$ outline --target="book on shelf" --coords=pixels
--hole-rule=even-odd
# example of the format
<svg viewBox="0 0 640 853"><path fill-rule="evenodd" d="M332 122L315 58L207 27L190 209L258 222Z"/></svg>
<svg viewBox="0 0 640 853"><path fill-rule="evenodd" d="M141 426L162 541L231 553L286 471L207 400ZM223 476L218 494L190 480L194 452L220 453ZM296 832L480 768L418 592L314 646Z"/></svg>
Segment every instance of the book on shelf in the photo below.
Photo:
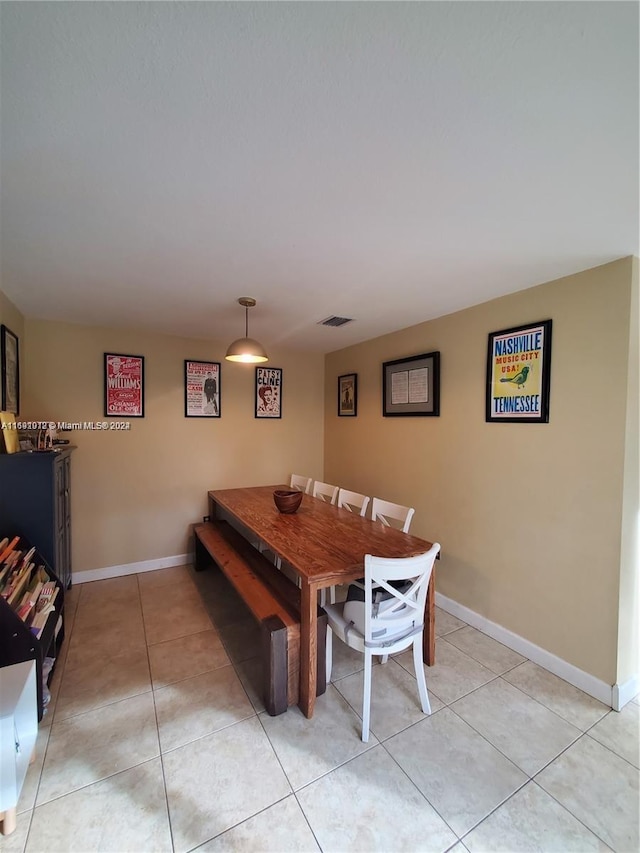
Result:
<svg viewBox="0 0 640 853"><path fill-rule="evenodd" d="M31 621L30 627L32 632L39 637L51 613L55 611L55 603L58 592L58 588L52 580L44 584L35 606L35 612Z"/></svg>
<svg viewBox="0 0 640 853"><path fill-rule="evenodd" d="M37 593L36 600L44 584L50 579L43 565L41 565L33 571L29 585L28 592L31 596L35 593Z"/></svg>
<svg viewBox="0 0 640 853"><path fill-rule="evenodd" d="M0 592L1 592L9 576L11 568L9 565L5 564L0 566Z"/></svg>
<svg viewBox="0 0 640 853"><path fill-rule="evenodd" d="M20 569L24 561L23 558L23 551L15 550L7 557L4 563L0 564L0 589L4 588Z"/></svg>
<svg viewBox="0 0 640 853"><path fill-rule="evenodd" d="M24 555L21 559L23 563L26 563L31 561L31 559L34 555L36 550L35 547L31 547Z"/></svg>
<svg viewBox="0 0 640 853"><path fill-rule="evenodd" d="M20 451L19 437L19 433L17 429L15 414L4 411L0 411L0 429L1 433L0 440L0 452L5 452L9 454Z"/></svg>
<svg viewBox="0 0 640 853"><path fill-rule="evenodd" d="M32 611L34 609L44 584L43 581L38 579L36 574L36 581L31 583L21 600L19 605L16 609L17 614L22 620L26 622L30 621L33 615Z"/></svg>
<svg viewBox="0 0 640 853"><path fill-rule="evenodd" d="M20 536L15 536L6 546L4 551L0 555L0 563L4 562L5 560L10 554L18 544L20 540Z"/></svg>
<svg viewBox="0 0 640 853"><path fill-rule="evenodd" d="M9 556L6 561L6 565L8 565L12 570L16 570L19 566L20 563L23 558L23 552L18 550L14 550Z"/></svg>
<svg viewBox="0 0 640 853"><path fill-rule="evenodd" d="M26 564L17 571L15 578L6 596L3 590L2 594L6 599L9 604L15 607L19 602L31 578L31 572L33 568L33 564Z"/></svg>
<svg viewBox="0 0 640 853"><path fill-rule="evenodd" d="M0 594L6 601L14 593L17 584L24 576L26 568L20 564L14 564L5 577L5 582L1 593Z"/></svg>

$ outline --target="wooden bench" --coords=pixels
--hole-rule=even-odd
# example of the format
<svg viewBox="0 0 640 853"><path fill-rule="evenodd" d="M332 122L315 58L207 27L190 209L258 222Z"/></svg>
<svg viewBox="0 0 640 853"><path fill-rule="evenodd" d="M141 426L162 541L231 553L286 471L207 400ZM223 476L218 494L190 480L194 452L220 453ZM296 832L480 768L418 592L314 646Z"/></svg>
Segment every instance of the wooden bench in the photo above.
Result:
<svg viewBox="0 0 640 853"><path fill-rule="evenodd" d="M218 566L247 606L261 628L261 653L263 665L263 690L265 707L270 715L282 714L289 706L299 702L300 662L300 589L250 544L241 534L225 521L210 521L194 525L196 571L201 571L213 562ZM318 608L318 641L317 696L326 691L325 662L326 614Z"/></svg>

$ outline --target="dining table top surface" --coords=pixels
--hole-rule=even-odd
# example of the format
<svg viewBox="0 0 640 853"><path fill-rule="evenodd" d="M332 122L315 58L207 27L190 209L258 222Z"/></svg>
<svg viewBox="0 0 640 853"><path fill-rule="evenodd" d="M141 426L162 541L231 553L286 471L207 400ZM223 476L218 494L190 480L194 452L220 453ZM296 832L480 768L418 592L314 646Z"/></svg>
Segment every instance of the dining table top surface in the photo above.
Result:
<svg viewBox="0 0 640 853"><path fill-rule="evenodd" d="M292 566L300 576L308 582L324 586L340 579L354 578L362 575L365 555L370 554L380 557L408 557L423 553L431 548L431 542L350 512L304 493L299 509L293 514L281 513L275 506L272 493L277 489L291 490L284 484L215 490L209 491L209 498L218 506L256 534L264 544Z"/></svg>

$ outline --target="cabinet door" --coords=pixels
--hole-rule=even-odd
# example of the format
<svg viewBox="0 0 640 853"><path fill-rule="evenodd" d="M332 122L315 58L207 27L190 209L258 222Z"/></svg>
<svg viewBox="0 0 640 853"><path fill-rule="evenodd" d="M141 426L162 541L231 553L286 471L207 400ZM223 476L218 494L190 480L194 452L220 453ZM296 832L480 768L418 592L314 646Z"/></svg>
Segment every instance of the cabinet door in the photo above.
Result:
<svg viewBox="0 0 640 853"><path fill-rule="evenodd" d="M64 563L66 572L64 585L66 589L71 586L72 575L71 552L71 520L70 497L70 456L63 459L64 471L64 507L63 511L64 521L64 531L63 535L64 551Z"/></svg>
<svg viewBox="0 0 640 853"><path fill-rule="evenodd" d="M62 582L65 588L70 585L71 575L70 546L69 478L70 472L69 457L56 459L54 476L55 512L55 543L56 563L54 570Z"/></svg>

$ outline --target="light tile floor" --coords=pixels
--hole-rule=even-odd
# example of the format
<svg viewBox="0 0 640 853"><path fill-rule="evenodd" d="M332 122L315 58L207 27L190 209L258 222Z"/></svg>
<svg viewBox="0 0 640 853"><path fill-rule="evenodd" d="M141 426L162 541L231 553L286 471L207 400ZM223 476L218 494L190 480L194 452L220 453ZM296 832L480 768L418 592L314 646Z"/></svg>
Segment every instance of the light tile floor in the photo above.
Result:
<svg viewBox="0 0 640 853"><path fill-rule="evenodd" d="M639 705L637 699L617 713L447 613L437 610L437 664L426 671L433 714L426 716L420 711L410 651L374 668L370 743L360 741L362 658L335 639L333 680L309 721L295 708L276 718L266 715L258 690L257 632L241 603L219 574L181 567L76 586L67 594L65 643L54 674L51 703L40 729L36 756L23 789L16 832L0 839L0 853L207 851L403 851L573 851L606 850L634 853L639 849Z"/></svg>

